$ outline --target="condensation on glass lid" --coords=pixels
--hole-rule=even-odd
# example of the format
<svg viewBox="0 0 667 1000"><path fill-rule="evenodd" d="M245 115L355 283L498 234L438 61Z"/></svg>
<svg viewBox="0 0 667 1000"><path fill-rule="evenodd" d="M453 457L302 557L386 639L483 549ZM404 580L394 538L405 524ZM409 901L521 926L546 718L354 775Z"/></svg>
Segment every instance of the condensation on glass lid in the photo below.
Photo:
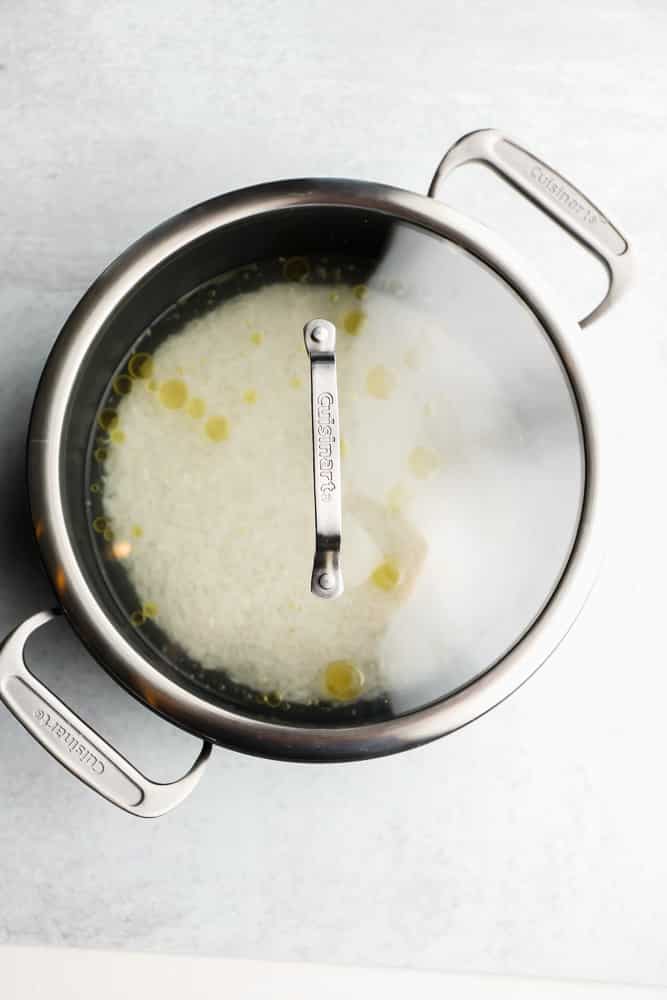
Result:
<svg viewBox="0 0 667 1000"><path fill-rule="evenodd" d="M409 711L451 692L490 666L532 622L558 579L576 532L582 485L579 427L568 384L553 350L530 312L490 273L444 243L449 278L457 292L428 310L412 300L405 268L388 276L380 263L360 280L340 272L340 280L325 280L308 257L282 261L284 280L263 284L256 271L248 292L223 297L220 283L205 291L209 307L155 342L147 333L115 376L99 417L90 477L97 489L92 527L107 562L121 568L130 584L126 613L138 632L155 627L206 674L248 688L265 704L352 705L383 698L395 713ZM343 550L346 591L336 602L322 602L308 592L313 549L313 512L308 367L302 336L304 321L319 315L336 323L343 489Z"/></svg>

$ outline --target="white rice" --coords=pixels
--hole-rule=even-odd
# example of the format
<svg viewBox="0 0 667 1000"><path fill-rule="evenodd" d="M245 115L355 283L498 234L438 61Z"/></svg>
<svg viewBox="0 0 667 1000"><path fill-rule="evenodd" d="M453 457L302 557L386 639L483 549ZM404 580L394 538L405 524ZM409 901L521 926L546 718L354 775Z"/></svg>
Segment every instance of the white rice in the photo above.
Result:
<svg viewBox="0 0 667 1000"><path fill-rule="evenodd" d="M348 286L273 285L231 300L171 336L155 351L152 390L146 380L137 380L118 406L119 426L126 440L110 447L104 475L104 507L116 539L132 539L125 567L141 601L155 605L159 626L207 670L225 670L235 680L286 699L308 702L324 696L323 672L330 661L351 661L364 675L364 695L374 696L386 688L380 646L391 618L410 595L427 550L427 542L409 513L425 474L436 474L437 455L426 447L424 424L429 422L418 370L428 348L424 332L395 300L372 290L363 303ZM343 566L346 590L342 598L326 603L309 592L314 543L309 364L301 333L305 320L323 315L338 324L338 373L343 446ZM206 415L196 420L183 407L172 411L163 406L154 385L173 379L184 381L189 397L204 400ZM401 573L398 584L387 589L372 582L372 573L387 560ZM230 432L227 440L213 441L206 434L206 420L224 415ZM356 336L345 331L345 321L361 311L366 315Z"/></svg>
<svg viewBox="0 0 667 1000"><path fill-rule="evenodd" d="M562 569L580 507L581 474L575 460L579 432L567 382L533 316L491 275L482 284L460 255L451 254L438 319L395 294L373 287L362 301L344 285L276 284L232 299L167 339L155 350L153 378L158 385L180 378L191 398L204 400L206 415L196 419L183 408L168 410L146 380L138 379L117 407L124 442L112 444L104 469L104 511L121 546L129 579L163 631L206 670L220 671L268 696L307 703L327 697L327 665L344 660L363 675L362 698L389 692L393 711L408 711L466 683L512 645L537 614ZM332 320L339 330L337 354L343 458L343 597L327 602L309 594L314 538L309 366L302 333L304 322L317 316ZM213 441L205 432L209 417L226 418L228 439ZM367 314L356 336L345 331L354 310ZM376 570L388 563L400 577L388 579Z"/></svg>

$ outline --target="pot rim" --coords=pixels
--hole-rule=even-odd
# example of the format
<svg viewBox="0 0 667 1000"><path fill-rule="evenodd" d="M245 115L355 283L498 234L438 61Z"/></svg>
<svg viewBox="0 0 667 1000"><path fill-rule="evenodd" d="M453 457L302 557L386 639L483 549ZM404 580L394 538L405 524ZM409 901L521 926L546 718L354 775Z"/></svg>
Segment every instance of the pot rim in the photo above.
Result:
<svg viewBox="0 0 667 1000"><path fill-rule="evenodd" d="M485 227L430 197L375 183L341 179L304 179L273 182L221 195L172 217L135 242L98 277L70 315L57 339L43 371L33 407L28 438L28 484L33 523L42 522L37 542L45 568L70 623L101 666L141 702L182 729L232 749L281 760L340 761L363 759L397 752L434 740L469 723L502 702L537 670L569 631L595 582L601 555L601 449L599 420L577 342L582 330L556 296L505 241ZM296 725L244 715L206 700L165 676L122 637L90 590L69 538L60 481L60 458L65 414L83 359L103 323L142 279L174 253L216 229L247 218L286 209L326 206L377 211L435 233L463 248L500 276L527 304L553 342L570 381L579 414L585 458L585 486L578 531L560 580L536 619L505 655L478 677L440 701L390 720L342 727Z"/></svg>

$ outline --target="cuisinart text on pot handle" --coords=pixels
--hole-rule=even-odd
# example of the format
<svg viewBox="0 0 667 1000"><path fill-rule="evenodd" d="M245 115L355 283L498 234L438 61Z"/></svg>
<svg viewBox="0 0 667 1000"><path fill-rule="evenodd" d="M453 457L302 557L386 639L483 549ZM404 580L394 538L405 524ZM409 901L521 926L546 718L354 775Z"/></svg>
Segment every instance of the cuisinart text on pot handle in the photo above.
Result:
<svg viewBox="0 0 667 1000"><path fill-rule="evenodd" d="M105 798L126 811L140 817L151 818L162 815L181 803L197 785L211 750L211 743L205 742L192 768L184 777L173 783L163 784L150 781L61 701L27 669L24 658L24 646L34 631L60 614L56 611L44 611L33 615L8 636L0 648L0 698L23 726L70 772Z"/></svg>
<svg viewBox="0 0 667 1000"><path fill-rule="evenodd" d="M313 457L313 477L316 545L311 578L311 593L326 600L342 595L344 589L340 558L342 524L339 413L335 352L336 346L336 328L332 322L322 319L313 319L304 326L304 343L310 359Z"/></svg>
<svg viewBox="0 0 667 1000"><path fill-rule="evenodd" d="M466 163L475 162L488 166L556 222L602 262L608 274L609 284L607 293L603 299L580 323L583 328L604 313L627 287L631 273L631 254L628 241L591 201L563 176L508 137L492 128L469 133L454 144L444 156L433 178L428 193L430 197L441 197L443 181L453 170Z"/></svg>

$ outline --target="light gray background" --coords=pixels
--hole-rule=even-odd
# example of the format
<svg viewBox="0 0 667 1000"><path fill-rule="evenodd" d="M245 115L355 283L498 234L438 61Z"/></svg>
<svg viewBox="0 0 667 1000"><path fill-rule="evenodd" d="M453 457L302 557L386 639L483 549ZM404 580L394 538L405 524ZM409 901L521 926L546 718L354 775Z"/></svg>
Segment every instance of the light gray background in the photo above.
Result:
<svg viewBox="0 0 667 1000"><path fill-rule="evenodd" d="M330 174L376 179L423 191L442 152L460 133L490 125L508 130L578 183L630 235L637 252L636 289L614 312L581 337L592 376L608 407L606 424L617 467L606 569L581 619L546 667L519 693L476 725L429 747L381 762L329 767L282 765L217 751L201 788L187 805L160 822L140 822L115 811L61 771L3 710L0 714L0 943L45 943L213 954L667 983L667 811L665 805L665 503L666 342L664 320L666 8L659 0L464 2L181 2L99 4L5 0L2 11L0 192L2 264L0 346L0 629L52 602L31 542L23 478L23 446L30 405L45 356L73 304L106 263L145 230L183 207L227 189L278 176ZM30 660L41 674L155 777L174 776L191 760L196 743L139 708L97 668L59 622L34 643ZM495 223L542 268L577 309L594 295L595 279L531 211L472 170L451 185L453 202Z"/></svg>

